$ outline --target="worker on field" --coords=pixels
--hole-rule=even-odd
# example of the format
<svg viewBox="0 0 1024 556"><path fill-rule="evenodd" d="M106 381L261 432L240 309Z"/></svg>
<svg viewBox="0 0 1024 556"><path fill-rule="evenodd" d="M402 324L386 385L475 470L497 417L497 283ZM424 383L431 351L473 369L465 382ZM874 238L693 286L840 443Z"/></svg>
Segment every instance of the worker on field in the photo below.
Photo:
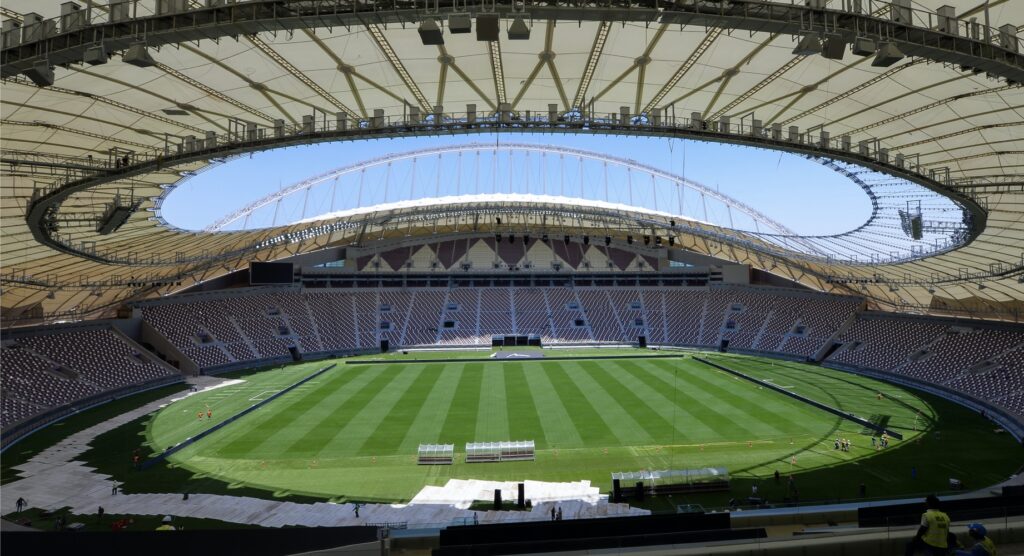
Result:
<svg viewBox="0 0 1024 556"><path fill-rule="evenodd" d="M155 529L158 531L173 531L177 529L172 525L172 517L168 515L162 519L162 524Z"/></svg>
<svg viewBox="0 0 1024 556"><path fill-rule="evenodd" d="M994 542L987 535L987 529L981 524L975 523L968 526L968 535L976 541L970 550L956 550L956 556L997 556L997 551Z"/></svg>
<svg viewBox="0 0 1024 556"><path fill-rule="evenodd" d="M915 537L907 544L905 552L906 556L912 556L921 552L929 555L944 556L949 552L948 538L950 522L949 516L940 510L940 500L933 494L926 498L926 511L922 514L921 525Z"/></svg>

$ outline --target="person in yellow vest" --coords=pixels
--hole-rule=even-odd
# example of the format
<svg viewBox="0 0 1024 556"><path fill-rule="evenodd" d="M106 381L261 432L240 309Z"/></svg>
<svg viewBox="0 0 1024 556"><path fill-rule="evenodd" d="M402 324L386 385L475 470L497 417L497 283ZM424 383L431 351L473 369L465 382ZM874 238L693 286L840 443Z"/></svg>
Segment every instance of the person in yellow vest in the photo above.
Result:
<svg viewBox="0 0 1024 556"><path fill-rule="evenodd" d="M155 529L158 531L173 531L177 529L172 525L172 517L168 515L162 519L162 524Z"/></svg>
<svg viewBox="0 0 1024 556"><path fill-rule="evenodd" d="M950 519L947 514L941 511L939 499L933 494L928 496L925 501L927 509L922 515L921 524L916 535L907 545L905 555L910 556L920 553L937 556L945 556L949 551L948 537L949 533Z"/></svg>
<svg viewBox="0 0 1024 556"><path fill-rule="evenodd" d="M994 543L987 535L987 531L983 524L975 523L968 526L968 533L970 537L976 541L970 550L958 550L955 556L997 556L997 551Z"/></svg>

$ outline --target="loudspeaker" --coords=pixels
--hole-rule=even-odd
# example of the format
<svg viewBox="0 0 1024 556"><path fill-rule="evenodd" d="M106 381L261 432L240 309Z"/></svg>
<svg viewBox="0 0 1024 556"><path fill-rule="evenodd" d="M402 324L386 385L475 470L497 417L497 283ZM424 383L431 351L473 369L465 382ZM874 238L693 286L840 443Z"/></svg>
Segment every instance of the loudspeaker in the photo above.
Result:
<svg viewBox="0 0 1024 556"><path fill-rule="evenodd" d="M727 352L728 347L730 340L726 339L722 339L719 347L719 351L723 353Z"/></svg>
<svg viewBox="0 0 1024 556"><path fill-rule="evenodd" d="M642 481L636 483L635 487L636 491L636 499L640 501L644 500L644 485Z"/></svg>
<svg viewBox="0 0 1024 556"><path fill-rule="evenodd" d="M494 489L494 510L501 510L502 502L502 495L500 489Z"/></svg>
<svg viewBox="0 0 1024 556"><path fill-rule="evenodd" d="M638 337L638 347L641 348L646 348L647 346L647 341L646 336L642 335L641 335L639 336Z"/></svg>
<svg viewBox="0 0 1024 556"><path fill-rule="evenodd" d="M385 353L389 351L389 341L387 340L380 340L380 351L381 353Z"/></svg>
<svg viewBox="0 0 1024 556"><path fill-rule="evenodd" d="M613 489L612 502L617 503L622 501L621 492L621 488L620 479L613 479Z"/></svg>
<svg viewBox="0 0 1024 556"><path fill-rule="evenodd" d="M297 362L302 361L302 355L299 351L297 346L289 346L288 349L293 361Z"/></svg>
<svg viewBox="0 0 1024 556"><path fill-rule="evenodd" d="M518 499L517 503L520 510L525 509L525 483L518 483Z"/></svg>

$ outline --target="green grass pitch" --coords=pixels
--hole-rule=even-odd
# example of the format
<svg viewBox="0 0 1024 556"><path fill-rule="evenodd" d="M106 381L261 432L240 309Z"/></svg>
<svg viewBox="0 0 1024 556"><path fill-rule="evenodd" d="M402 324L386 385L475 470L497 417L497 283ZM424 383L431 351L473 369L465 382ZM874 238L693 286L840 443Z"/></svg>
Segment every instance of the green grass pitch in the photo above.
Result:
<svg viewBox="0 0 1024 556"><path fill-rule="evenodd" d="M906 437L885 451L875 451L863 427L685 357L666 359L601 359L586 351L587 359L564 361L471 361L404 363L400 361L338 366L170 457L173 465L235 485L343 500L406 501L426 485L441 485L451 478L562 481L586 479L608 491L611 472L722 466L734 476L733 494L696 495L689 500L711 504L749 493L749 483L762 481L761 493L780 500L784 494L770 479L775 470L797 477L802 498L851 498L863 482L870 497L944 490L948 477L957 477L974 487L997 482L1014 471L1022 459L1011 437L994 433L992 424L959 406L900 387L815 366L739 356L707 355L722 364L864 417L882 419ZM149 422L145 436L154 451L162 451L315 372L329 363L309 362L241 376L239 382L170 404ZM466 441L536 440L536 462L462 464ZM450 443L456 446L455 466L417 466L416 447L422 443ZM849 453L833 450L833 437L851 438L854 447Z"/></svg>

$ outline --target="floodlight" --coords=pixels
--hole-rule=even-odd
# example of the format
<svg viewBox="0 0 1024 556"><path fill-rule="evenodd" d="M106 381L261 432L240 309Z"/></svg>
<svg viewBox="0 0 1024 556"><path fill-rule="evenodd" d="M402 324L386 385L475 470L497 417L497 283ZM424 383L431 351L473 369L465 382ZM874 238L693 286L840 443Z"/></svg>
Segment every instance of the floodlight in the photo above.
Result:
<svg viewBox="0 0 1024 556"><path fill-rule="evenodd" d="M451 14L448 19L448 24L449 32L453 34L462 34L471 32L472 24L471 16L467 13L458 13L456 14Z"/></svg>
<svg viewBox="0 0 1024 556"><path fill-rule="evenodd" d="M149 53L145 43L139 42L131 45L125 52L122 57L122 61L128 64L144 68L154 66L156 62Z"/></svg>
<svg viewBox="0 0 1024 556"><path fill-rule="evenodd" d="M847 43L840 34L830 34L826 36L823 46L822 53L822 57L829 59L842 60L845 53Z"/></svg>
<svg viewBox="0 0 1024 556"><path fill-rule="evenodd" d="M479 13L476 19L476 37L478 41L493 42L498 40L500 31L499 16L497 13Z"/></svg>
<svg viewBox="0 0 1024 556"><path fill-rule="evenodd" d="M93 65L107 64L108 58L107 52L103 44L99 44L87 48L83 56L83 61L88 64Z"/></svg>
<svg viewBox="0 0 1024 556"><path fill-rule="evenodd" d="M904 54L899 49L895 43L890 42L888 43L882 43L879 47L876 56L872 63L872 66L877 67L888 67L904 58Z"/></svg>
<svg viewBox="0 0 1024 556"><path fill-rule="evenodd" d="M509 40L528 40L530 37L530 29L521 16L516 16L508 29L507 34Z"/></svg>
<svg viewBox="0 0 1024 556"><path fill-rule="evenodd" d="M818 36L814 34L810 34L802 37L792 52L795 55L805 56L822 53L822 46L821 41Z"/></svg>
<svg viewBox="0 0 1024 556"><path fill-rule="evenodd" d="M47 87L53 85L54 81L54 72L48 61L44 59L36 62L23 73L35 84L40 87Z"/></svg>
<svg viewBox="0 0 1024 556"><path fill-rule="evenodd" d="M853 40L852 52L854 55L863 56L868 56L873 54L877 51L877 46L874 40L866 37L858 37Z"/></svg>
<svg viewBox="0 0 1024 556"><path fill-rule="evenodd" d="M420 23L418 31L423 45L427 46L434 45L443 45L444 42L441 28L433 18L427 18Z"/></svg>

